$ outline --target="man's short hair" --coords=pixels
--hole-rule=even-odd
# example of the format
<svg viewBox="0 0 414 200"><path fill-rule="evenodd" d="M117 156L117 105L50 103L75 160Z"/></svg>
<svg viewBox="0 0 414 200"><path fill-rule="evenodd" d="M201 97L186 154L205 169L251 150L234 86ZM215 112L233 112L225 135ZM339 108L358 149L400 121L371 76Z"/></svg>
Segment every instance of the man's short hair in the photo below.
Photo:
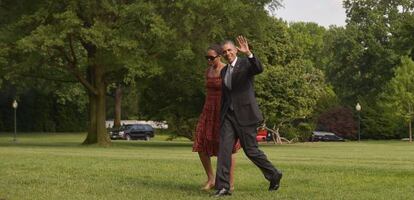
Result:
<svg viewBox="0 0 414 200"><path fill-rule="evenodd" d="M227 44L230 44L235 47L235 45L233 41L229 40L226 40L221 43L221 47L222 47Z"/></svg>

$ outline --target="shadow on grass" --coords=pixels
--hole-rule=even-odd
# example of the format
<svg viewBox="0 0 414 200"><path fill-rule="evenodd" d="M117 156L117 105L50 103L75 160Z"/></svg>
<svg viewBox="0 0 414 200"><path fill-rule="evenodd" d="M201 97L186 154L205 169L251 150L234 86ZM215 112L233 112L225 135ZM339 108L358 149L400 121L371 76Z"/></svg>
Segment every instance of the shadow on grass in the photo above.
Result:
<svg viewBox="0 0 414 200"><path fill-rule="evenodd" d="M112 142L112 146L115 147L152 147L150 148L157 147L182 147L189 148L187 147L192 146L192 142L185 142L165 141L114 141L116 142Z"/></svg>
<svg viewBox="0 0 414 200"><path fill-rule="evenodd" d="M52 147L57 148L62 147L60 148L75 147L88 147L85 145L80 144L82 143L76 142L47 142L43 143L39 142L23 142L19 141L15 142L11 141L1 141L0 143L0 147L21 147L25 148L25 147L29 148L36 147Z"/></svg>
<svg viewBox="0 0 414 200"><path fill-rule="evenodd" d="M204 191L200 190L201 185L197 185L196 183L182 182L180 182L174 179L154 179L150 177L146 176L138 178L139 177L135 178L130 177L124 178L123 182L132 187L149 188L147 189L158 191L175 191L172 193L184 193L190 197L209 197L210 194L214 192L214 190L208 191ZM182 176L185 177L185 175Z"/></svg>
<svg viewBox="0 0 414 200"><path fill-rule="evenodd" d="M63 148L114 148L118 149L139 147L140 148L188 148L192 146L192 142L185 142L163 141L118 141L112 142L112 145L108 147L103 147L95 144L89 145L83 145L81 141L64 141L66 142L59 141L53 142L55 141L44 141L25 139L21 141L17 139L17 142L13 142L12 139L4 139L4 138L0 140L0 147L16 147L27 148L40 147Z"/></svg>

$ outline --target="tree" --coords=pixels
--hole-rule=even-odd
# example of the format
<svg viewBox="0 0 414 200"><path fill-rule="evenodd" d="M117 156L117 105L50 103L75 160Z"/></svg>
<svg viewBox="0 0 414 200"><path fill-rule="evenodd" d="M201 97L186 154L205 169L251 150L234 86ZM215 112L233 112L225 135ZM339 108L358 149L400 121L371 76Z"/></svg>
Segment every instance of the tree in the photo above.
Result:
<svg viewBox="0 0 414 200"><path fill-rule="evenodd" d="M402 19L398 25L396 29L397 29L397 32L393 41L394 45L394 48L398 50L401 55L409 55L413 60L414 58L414 35L412 34L414 31L414 2L411 1L411 5L408 5L401 7L401 11Z"/></svg>
<svg viewBox="0 0 414 200"><path fill-rule="evenodd" d="M11 69L9 75L18 74L38 74L47 77L55 77L60 78L70 75L84 87L88 95L89 125L87 137L83 143L87 144L97 143L101 145L109 145L110 141L105 128L106 108L105 97L107 90L107 85L115 80L128 82L146 74L158 72L157 58L162 55L169 43L167 37L170 33L170 29L166 26L162 18L157 13L151 2L117 1L103 1L95 2L91 1L68 0L64 1L46 1L38 2L32 12L20 13L20 18L11 21L7 26L7 33L11 36L1 40L2 46L7 46L9 61L6 66ZM5 6L14 6L9 1ZM16 35L11 33L21 33Z"/></svg>
<svg viewBox="0 0 414 200"><path fill-rule="evenodd" d="M322 71L315 68L309 60L295 60L285 66L268 66L265 71L258 81L256 87L258 100L262 110L266 118L266 123L275 127L279 130L283 126L290 123L296 119L304 119L310 117L318 100L322 95L326 86L325 85Z"/></svg>
<svg viewBox="0 0 414 200"><path fill-rule="evenodd" d="M353 106L358 98L374 98L382 91L384 86L393 76L393 68L398 64L400 55L394 44L393 40L398 34L401 22L404 21L404 12L409 12L412 2L404 0L386 1L388 0L368 0L364 1L352 0L343 0L347 16L347 22L346 29L336 29L332 30L335 38L332 46L333 58L327 70L328 79L335 88L336 92L345 103Z"/></svg>
<svg viewBox="0 0 414 200"><path fill-rule="evenodd" d="M325 47L325 35L326 31L324 27L314 23L297 22L295 23L290 23L288 31L291 39L292 45L295 50L294 52L299 55L296 56L304 59L311 60L318 69L325 69L327 64L326 64L329 54L324 53Z"/></svg>
<svg viewBox="0 0 414 200"><path fill-rule="evenodd" d="M409 141L412 142L412 121L414 117L414 63L412 59L407 56L401 58L401 63L395 70L395 77L391 80L387 89L383 96L386 100L385 105L392 108L394 110L394 114L402 118L408 126Z"/></svg>
<svg viewBox="0 0 414 200"><path fill-rule="evenodd" d="M323 60L327 57L323 53L324 47L321 38L324 37L325 29L312 23L294 23L289 26L280 20L272 19L270 23L265 24L263 37L253 43L253 47L258 46L261 47L254 50L262 61L265 67L265 72L257 77L256 86L257 97L261 108L266 119L267 125L276 127L277 133L281 127L289 131L289 127L301 129L307 129L313 126L305 123L298 123L309 121L313 114L317 101L327 92L323 73L320 69L324 68ZM292 137L301 137L296 130Z"/></svg>
<svg viewBox="0 0 414 200"><path fill-rule="evenodd" d="M395 111L393 107L389 107L383 104L387 101L383 98L383 94L380 94L377 98L375 102L370 99L359 99L360 103L363 109L360 111L361 121L361 138L380 139L397 139L401 138L403 134L400 132L405 131L404 127L406 123L399 117L395 115Z"/></svg>

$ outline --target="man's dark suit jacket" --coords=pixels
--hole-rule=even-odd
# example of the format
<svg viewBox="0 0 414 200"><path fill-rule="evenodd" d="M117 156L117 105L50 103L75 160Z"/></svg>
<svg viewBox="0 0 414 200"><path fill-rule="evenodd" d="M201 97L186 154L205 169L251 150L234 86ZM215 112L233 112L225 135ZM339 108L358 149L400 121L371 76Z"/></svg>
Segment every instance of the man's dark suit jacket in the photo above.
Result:
<svg viewBox="0 0 414 200"><path fill-rule="evenodd" d="M230 107L230 103L232 103L234 111L235 116L239 124L243 126L247 126L257 124L263 120L263 116L259 109L255 96L254 87L254 75L258 74L263 72L263 67L259 60L255 57L251 58L244 58L238 57L234 68L232 73L231 84L232 89L230 91L227 87L224 82L225 76L228 68L230 64L226 65L221 72L221 77L223 81L222 90L221 122L223 122L226 113Z"/></svg>

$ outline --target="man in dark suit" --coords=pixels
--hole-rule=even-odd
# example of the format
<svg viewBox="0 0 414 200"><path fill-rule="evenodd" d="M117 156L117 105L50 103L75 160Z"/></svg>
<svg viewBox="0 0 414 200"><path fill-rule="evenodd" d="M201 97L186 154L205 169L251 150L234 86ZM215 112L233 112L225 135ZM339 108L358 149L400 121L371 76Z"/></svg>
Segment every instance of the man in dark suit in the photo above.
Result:
<svg viewBox="0 0 414 200"><path fill-rule="evenodd" d="M263 67L259 60L253 55L249 48L246 38L240 36L236 38L240 47L236 47L232 41L226 41L222 44L223 56L229 63L222 69L221 76L223 81L222 92L221 119L221 126L220 141L218 159L215 186L217 190L213 195L216 197L231 195L229 181L229 173L231 165L231 157L233 145L238 138L243 149L248 158L261 170L265 177L270 182L269 191L276 191L279 187L282 173L275 168L262 151L258 149L258 144L256 140L257 127L263 119L256 100L254 92L254 76L263 72ZM237 57L238 51L246 55L248 58Z"/></svg>

